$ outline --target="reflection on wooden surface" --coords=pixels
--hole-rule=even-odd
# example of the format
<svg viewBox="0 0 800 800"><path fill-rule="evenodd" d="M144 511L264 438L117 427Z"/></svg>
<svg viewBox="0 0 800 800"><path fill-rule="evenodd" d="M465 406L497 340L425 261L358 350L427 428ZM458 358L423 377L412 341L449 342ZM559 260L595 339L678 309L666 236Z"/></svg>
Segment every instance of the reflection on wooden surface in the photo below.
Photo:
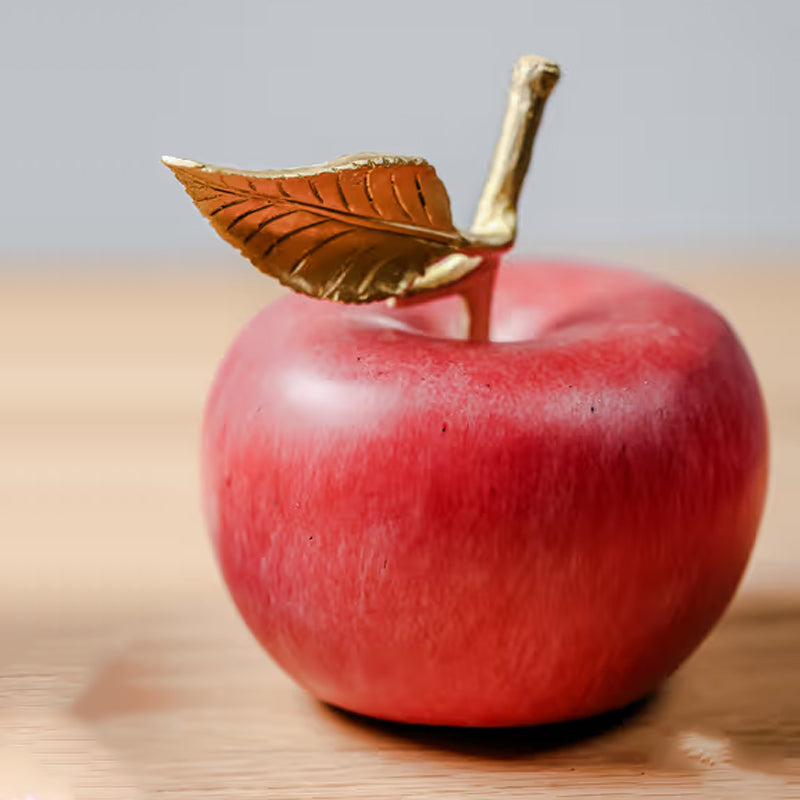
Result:
<svg viewBox="0 0 800 800"><path fill-rule="evenodd" d="M796 311L800 274L749 270L727 274L703 272L681 277L731 317L755 361L767 394L773 434L773 472L767 514L746 583L722 624L658 695L622 713L570 725L496 732L435 730L373 722L332 710L303 694L259 651L229 605L204 540L196 487L196 442L201 404L216 361L242 322L268 299L271 288L256 277L183 281L5 282L0 332L3 389L0 393L0 537L0 798L144 797L150 795L193 798L474 797L690 796L759 798L800 796L800 546L795 486L800 474L800 373L795 352L800 333Z"/></svg>

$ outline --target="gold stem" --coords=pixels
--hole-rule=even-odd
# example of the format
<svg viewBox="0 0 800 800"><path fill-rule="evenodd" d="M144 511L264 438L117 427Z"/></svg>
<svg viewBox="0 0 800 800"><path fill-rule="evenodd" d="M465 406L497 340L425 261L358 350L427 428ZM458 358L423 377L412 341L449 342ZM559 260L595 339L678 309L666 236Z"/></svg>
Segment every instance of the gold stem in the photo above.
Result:
<svg viewBox="0 0 800 800"><path fill-rule="evenodd" d="M538 56L530 55L518 59L513 71L504 121L470 233L472 247L469 252L454 253L441 260L411 284L405 295L395 300L402 305L423 302L452 293L458 293L464 301L469 321L468 339L476 343L489 341L491 307L495 276L501 252L509 248L516 238L518 198L530 163L533 144L546 101L559 78L560 70L556 64Z"/></svg>
<svg viewBox="0 0 800 800"><path fill-rule="evenodd" d="M477 239L496 247L511 247L516 235L518 198L529 166L533 144L546 101L560 75L559 67L554 63L538 56L528 55L518 60L513 71L506 112L500 135L470 233Z"/></svg>

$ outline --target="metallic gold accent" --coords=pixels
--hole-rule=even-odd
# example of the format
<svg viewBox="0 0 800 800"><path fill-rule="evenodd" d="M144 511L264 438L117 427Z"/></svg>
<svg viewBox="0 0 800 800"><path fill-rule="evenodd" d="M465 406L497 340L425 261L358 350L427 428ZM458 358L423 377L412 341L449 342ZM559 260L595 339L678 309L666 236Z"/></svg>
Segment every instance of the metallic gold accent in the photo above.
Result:
<svg viewBox="0 0 800 800"><path fill-rule="evenodd" d="M503 124L469 236L477 249L482 249L484 253L456 253L429 267L423 275L413 281L405 295L410 296L426 293L457 283L475 270L486 268L489 260L495 268L498 259L487 256L512 247L516 237L518 199L530 162L533 144L546 102L560 75L559 67L555 63L535 55L520 57L514 67Z"/></svg>
<svg viewBox="0 0 800 800"><path fill-rule="evenodd" d="M345 157L316 166L283 170L246 171L164 156L163 160L181 182L197 207L224 239L239 249L255 266L296 291L320 298L359 303L438 292L467 280L473 271L495 269L498 253L512 245L516 234L516 207L544 104L558 77L558 66L535 55L519 59L513 73L505 120L471 232L461 232L453 226L448 195L434 168L423 159L368 153Z"/></svg>
<svg viewBox="0 0 800 800"><path fill-rule="evenodd" d="M546 102L560 76L559 67L554 63L533 54L519 59L514 67L504 121L471 230L472 237L499 247L510 247L516 238L518 198L530 163L533 144Z"/></svg>
<svg viewBox="0 0 800 800"><path fill-rule="evenodd" d="M449 253L469 248L471 242L453 226L448 195L433 167L422 159L373 154L360 154L313 167L285 170L243 171L167 157L163 159L179 179L200 211L224 239L238 248L258 268L294 290L316 297L356 303L369 302L403 294L413 280Z"/></svg>

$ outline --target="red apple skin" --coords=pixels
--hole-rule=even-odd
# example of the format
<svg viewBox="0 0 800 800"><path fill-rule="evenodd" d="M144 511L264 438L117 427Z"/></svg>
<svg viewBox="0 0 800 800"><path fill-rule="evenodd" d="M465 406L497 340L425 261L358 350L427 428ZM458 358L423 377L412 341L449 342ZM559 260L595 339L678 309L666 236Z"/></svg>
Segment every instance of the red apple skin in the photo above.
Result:
<svg viewBox="0 0 800 800"><path fill-rule="evenodd" d="M530 263L500 268L492 318L493 343L472 343L448 337L463 321L463 309L455 298L391 310L383 306L352 307L289 295L262 311L239 335L221 365L207 405L202 448L206 514L219 563L236 605L259 642L298 683L326 702L366 715L405 722L466 726L507 726L569 720L624 706L654 689L689 655L723 613L745 568L762 510L767 476L767 428L762 397L748 358L728 324L706 304L677 288L638 273L563 263Z"/></svg>

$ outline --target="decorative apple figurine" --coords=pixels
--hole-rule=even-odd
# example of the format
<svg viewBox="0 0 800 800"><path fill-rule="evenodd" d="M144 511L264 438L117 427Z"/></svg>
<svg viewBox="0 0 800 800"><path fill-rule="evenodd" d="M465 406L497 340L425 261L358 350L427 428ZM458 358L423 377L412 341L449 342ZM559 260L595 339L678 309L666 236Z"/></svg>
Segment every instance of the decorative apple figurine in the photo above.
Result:
<svg viewBox="0 0 800 800"><path fill-rule="evenodd" d="M360 713L405 722L471 726L535 724L580 717L626 705L657 687L703 639L730 601L748 559L763 505L767 468L767 430L762 398L748 358L728 324L708 305L677 288L637 273L575 264L529 262L496 270L500 254L515 240L517 201L544 103L559 74L554 63L526 56L515 67L506 119L475 222L469 234L453 227L446 191L423 160L364 154L304 170L248 172L165 159L214 228L266 272L307 297L290 294L261 312L240 334L223 361L208 401L202 444L205 509L216 553L234 601L259 642L299 684L329 703Z"/></svg>

